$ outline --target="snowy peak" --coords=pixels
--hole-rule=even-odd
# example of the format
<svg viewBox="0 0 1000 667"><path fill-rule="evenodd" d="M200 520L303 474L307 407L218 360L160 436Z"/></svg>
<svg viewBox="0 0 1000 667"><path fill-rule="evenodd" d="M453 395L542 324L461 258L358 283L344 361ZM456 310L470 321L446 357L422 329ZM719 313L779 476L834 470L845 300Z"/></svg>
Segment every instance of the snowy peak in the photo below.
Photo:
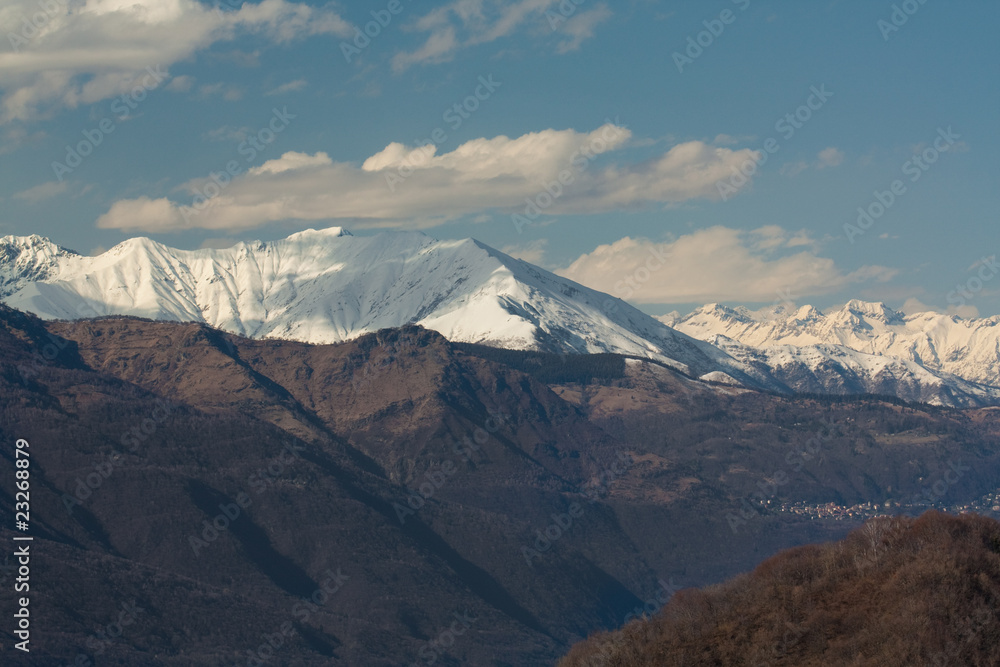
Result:
<svg viewBox="0 0 1000 667"><path fill-rule="evenodd" d="M20 289L34 281L46 279L54 275L60 262L78 256L75 252L58 246L47 239L36 234L24 237L10 236L0 237L0 298Z"/></svg>
<svg viewBox="0 0 1000 667"><path fill-rule="evenodd" d="M789 360L790 349L795 347L800 370L814 363L816 372L822 364L831 365L833 359L845 360L841 367L851 366L864 377L889 374L885 362L895 360L891 368L897 377L903 377L914 386L925 386L932 381L959 394L982 393L967 386L957 387L957 381L1000 388L1000 317L969 319L929 312L905 315L880 302L853 300L825 314L811 306L804 306L794 311L771 308L749 313L749 317L732 317L733 309L718 308L714 304L696 309L684 317L670 316L673 328L724 348L730 355L747 362L753 357L781 377L782 360ZM922 391L912 390L909 395L922 396ZM756 356L747 350L758 350Z"/></svg>
<svg viewBox="0 0 1000 667"><path fill-rule="evenodd" d="M120 314L172 321L195 321L254 338L283 338L315 343L341 342L381 329L416 324L438 331L451 341L482 343L505 348L570 353L611 352L652 359L694 376L720 372L753 386L773 386L766 374L747 373L745 367L714 347L673 330L626 303L518 260L473 239L440 241L418 232L393 232L357 237L340 227L306 230L277 241L240 243L225 249L177 250L146 238L129 239L98 257L68 256L37 240L12 240L19 248L39 248L33 259L46 269L19 273L21 279L1 295L7 304L52 320ZM3 267L3 271L24 264L30 250L19 250Z"/></svg>
<svg viewBox="0 0 1000 667"><path fill-rule="evenodd" d="M311 228L292 234L284 240L288 241L313 240L335 238L349 236L353 236L350 231L342 227L334 227L324 228L319 230Z"/></svg>
<svg viewBox="0 0 1000 667"><path fill-rule="evenodd" d="M810 306L777 305L757 311L711 303L683 317L673 314L658 321L621 300L573 282L472 239L439 241L420 232L390 232L357 237L341 227L305 230L279 240L242 242L225 249L178 250L146 238L128 239L98 257L81 256L37 236L0 238L0 297L9 305L52 320L125 314L158 320L200 322L247 337L291 339L314 343L342 342L381 329L418 324L454 341L485 344L503 348L568 353L609 352L653 360L694 377L780 391L873 392L950 405L1000 404L1000 318L968 320L927 313L906 317L881 303L852 301L826 314Z"/></svg>
<svg viewBox="0 0 1000 667"><path fill-rule="evenodd" d="M904 323L904 316L900 313L890 308L881 302L868 302L857 300L851 300L841 309L840 313L846 316L851 316L863 323L870 326L871 321L876 321L887 325Z"/></svg>

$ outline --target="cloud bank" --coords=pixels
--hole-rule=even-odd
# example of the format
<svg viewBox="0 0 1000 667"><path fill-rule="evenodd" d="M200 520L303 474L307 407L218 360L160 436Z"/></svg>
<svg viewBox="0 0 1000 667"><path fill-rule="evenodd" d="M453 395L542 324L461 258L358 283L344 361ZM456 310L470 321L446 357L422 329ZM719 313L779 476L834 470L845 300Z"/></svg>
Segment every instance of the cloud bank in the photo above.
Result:
<svg viewBox="0 0 1000 667"><path fill-rule="evenodd" d="M471 140L439 156L434 145L416 148L393 142L358 165L334 161L325 153L288 152L249 170L241 167L237 176L217 178L214 186L203 178L185 183L180 189L186 193L180 200L142 198L116 201L98 221L98 227L161 232L196 228L242 230L281 220L349 220L354 227L430 227L462 216L485 212L517 212L568 175L573 179L545 209L545 215L588 214L652 204L676 203L698 198L717 199L716 181L723 179L754 153L748 149L734 150L693 141L676 145L658 157L639 163L609 163L609 156L625 147L632 134L626 129L609 123L589 133L549 129L513 138L502 136Z"/></svg>
<svg viewBox="0 0 1000 667"><path fill-rule="evenodd" d="M832 260L816 255L817 243L801 232L794 234L772 224L748 232L719 226L693 232L664 243L626 237L581 256L568 267L556 273L592 288L639 303L664 304L704 303L718 301L769 302L781 295L790 293L796 298L832 293L856 283L889 280L895 275L895 271L879 266L867 266L846 274Z"/></svg>

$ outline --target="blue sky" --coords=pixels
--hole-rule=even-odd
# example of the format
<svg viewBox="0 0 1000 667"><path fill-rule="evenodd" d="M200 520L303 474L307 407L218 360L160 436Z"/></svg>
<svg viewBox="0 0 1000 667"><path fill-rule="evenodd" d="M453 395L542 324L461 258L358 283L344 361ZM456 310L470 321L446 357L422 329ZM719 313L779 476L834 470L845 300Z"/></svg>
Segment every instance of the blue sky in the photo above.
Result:
<svg viewBox="0 0 1000 667"><path fill-rule="evenodd" d="M40 234L82 253L98 253L131 236L145 235L175 247L225 246L240 240L275 239L305 228L342 224L356 234L416 228L438 238L472 237L660 314L712 301L760 306L781 302L831 307L852 298L880 300L909 312L932 309L967 315L1000 314L1000 278L992 263L997 253L998 174L1000 87L1000 7L995 3L728 0L701 3L573 0L323 3L274 0L212 4L183 0L12 0L0 8L0 234Z"/></svg>

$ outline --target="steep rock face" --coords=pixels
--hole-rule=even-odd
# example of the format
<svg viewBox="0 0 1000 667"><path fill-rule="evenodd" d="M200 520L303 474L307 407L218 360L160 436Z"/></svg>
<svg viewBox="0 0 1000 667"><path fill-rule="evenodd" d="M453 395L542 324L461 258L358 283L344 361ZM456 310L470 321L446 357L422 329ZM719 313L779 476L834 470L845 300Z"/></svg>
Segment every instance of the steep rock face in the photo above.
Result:
<svg viewBox="0 0 1000 667"><path fill-rule="evenodd" d="M228 249L188 251L173 249L145 238L127 240L98 257L83 257L37 238L5 237L2 241L6 261L0 262L0 296L7 304L47 319L73 319L118 314L162 320L200 322L251 338L281 338L313 343L343 342L380 329L417 324L439 332L451 341L481 343L504 348L570 353L612 352L654 359L696 377L720 371L751 385L768 385L769 377L749 377L741 365L711 346L673 330L628 304L506 255L475 240L438 241L420 233L388 233L358 238L339 227L299 232L279 241L240 243Z"/></svg>

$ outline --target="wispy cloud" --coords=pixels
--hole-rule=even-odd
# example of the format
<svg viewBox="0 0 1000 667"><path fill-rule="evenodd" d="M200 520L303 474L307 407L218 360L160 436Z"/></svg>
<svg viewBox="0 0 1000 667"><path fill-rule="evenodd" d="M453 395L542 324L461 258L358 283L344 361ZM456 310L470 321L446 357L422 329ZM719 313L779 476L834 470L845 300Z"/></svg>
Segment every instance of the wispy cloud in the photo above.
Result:
<svg viewBox="0 0 1000 667"><path fill-rule="evenodd" d="M811 168L818 170L840 166L845 159L845 155L843 151L835 147L829 147L820 151L817 155L815 161L800 160L795 162L786 163L778 170L781 174L789 177L793 177Z"/></svg>
<svg viewBox="0 0 1000 667"><path fill-rule="evenodd" d="M436 64L452 60L460 50L474 46L489 43L511 35L521 28L541 35L552 30L549 13L557 18L556 25L566 37L558 43L557 52L564 53L578 49L583 41L593 36L597 26L613 14L606 4L602 3L587 11L579 11L576 3L565 0L520 0L516 2L503 2L499 0L455 0L421 17L407 28L412 31L428 34L422 46L410 51L401 51L392 58L392 65L397 74L415 65ZM560 7L567 4L572 7L572 13L562 14Z"/></svg>
<svg viewBox="0 0 1000 667"><path fill-rule="evenodd" d="M302 90L308 85L306 79L298 79L278 86L275 88L265 93L265 96L271 96L280 95L292 92L296 92Z"/></svg>
<svg viewBox="0 0 1000 667"><path fill-rule="evenodd" d="M238 10L223 12L195 0L87 0L77 3L51 2L52 9L40 12L37 0L7 0L0 9L0 26L22 26L21 18L45 15L37 32L22 35L17 28L3 41L11 43L11 50L0 52L0 122L31 119L113 97L131 90L133 78L151 66L165 69L219 42L231 40L241 34L256 34L273 43L282 44L315 34L330 34L347 37L352 34L351 26L332 10L284 0L264 0L258 4L244 3Z"/></svg>
<svg viewBox="0 0 1000 667"><path fill-rule="evenodd" d="M818 153L817 169L822 169L828 167L835 167L841 165L845 156L842 150L833 147L827 147Z"/></svg>
<svg viewBox="0 0 1000 667"><path fill-rule="evenodd" d="M214 96L218 96L227 101L237 101L243 98L244 93L242 89L238 86L231 84L219 82L219 83L201 85L198 90L199 94L205 98Z"/></svg>
<svg viewBox="0 0 1000 667"><path fill-rule="evenodd" d="M205 133L201 136L206 140L216 142L229 142L236 143L241 142L247 138L252 129L246 126L240 127L236 127L225 125Z"/></svg>
<svg viewBox="0 0 1000 667"><path fill-rule="evenodd" d="M20 192L14 194L13 197L33 204L64 194L68 185L67 181L59 182L54 181L41 184Z"/></svg>
<svg viewBox="0 0 1000 667"><path fill-rule="evenodd" d="M557 48L557 52L562 54L578 50L584 41L591 38L595 35L597 26L611 18L613 14L605 4L601 3L592 9L570 17L567 23L560 29L568 37L560 42Z"/></svg>
<svg viewBox="0 0 1000 667"><path fill-rule="evenodd" d="M520 245L512 245L503 247L501 251L515 258L537 265L544 265L544 262L548 241L547 239L537 239L528 243Z"/></svg>

